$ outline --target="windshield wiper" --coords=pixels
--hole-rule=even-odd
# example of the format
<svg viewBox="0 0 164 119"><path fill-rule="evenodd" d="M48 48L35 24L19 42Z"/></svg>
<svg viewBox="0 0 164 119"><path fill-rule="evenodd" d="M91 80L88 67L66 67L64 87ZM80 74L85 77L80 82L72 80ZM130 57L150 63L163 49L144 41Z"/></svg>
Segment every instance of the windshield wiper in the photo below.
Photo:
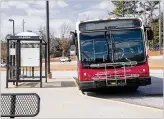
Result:
<svg viewBox="0 0 164 119"><path fill-rule="evenodd" d="M117 44L113 43L114 42L114 38L112 32L111 34L112 29L116 29L116 27L109 27L111 26L105 28L109 31L110 31L110 35L112 47L112 61L115 62L115 57L114 57L116 49L115 45ZM123 56L127 61L132 62L132 61L123 55ZM120 29L121 29L121 28L120 27Z"/></svg>
<svg viewBox="0 0 164 119"><path fill-rule="evenodd" d="M108 49L107 47L108 51L108 53L107 58L109 62L110 60L110 56L109 51L110 47L109 49L109 44L107 36L107 31L105 31L105 38L107 45Z"/></svg>
<svg viewBox="0 0 164 119"><path fill-rule="evenodd" d="M105 31L105 36L107 37L105 37L108 44L108 51L109 51L109 46L107 34L109 30L110 34L110 38L111 44L112 50L111 48L112 52L112 62L114 62L114 53L115 51L113 41L114 41L114 37L112 36L111 29L107 29L106 27L107 31ZM108 52L108 56L109 56L109 52Z"/></svg>
<svg viewBox="0 0 164 119"><path fill-rule="evenodd" d="M82 51L81 53L84 55L89 59L90 59L90 58L87 54Z"/></svg>
<svg viewBox="0 0 164 119"><path fill-rule="evenodd" d="M91 62L91 58L84 52L82 51L81 53L87 57L88 61L84 61L83 59L83 61L85 64L85 66L90 66Z"/></svg>

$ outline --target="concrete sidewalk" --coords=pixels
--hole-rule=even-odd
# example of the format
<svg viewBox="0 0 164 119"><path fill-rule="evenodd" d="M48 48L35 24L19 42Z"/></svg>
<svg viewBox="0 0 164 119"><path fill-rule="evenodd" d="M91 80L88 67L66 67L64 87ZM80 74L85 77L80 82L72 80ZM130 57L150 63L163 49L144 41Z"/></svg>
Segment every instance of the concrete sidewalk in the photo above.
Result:
<svg viewBox="0 0 164 119"><path fill-rule="evenodd" d="M34 118L162 118L163 116L163 111L164 110L147 107L131 104L126 103L118 101L114 101L110 99L99 98L90 96L82 95L78 89L75 85L72 88L71 86L65 87L56 86L56 88L52 87L38 88L10 88L6 89L5 86L5 80L2 80L3 79L5 79L5 72L1 72L1 88L1 93L29 93L31 92L36 93L40 96L41 100L41 104L40 113ZM70 82L74 81L72 77L77 75L77 72L66 72L62 71L64 72L52 72L52 74L54 78L53 80L49 80L50 83L60 81L70 81ZM157 71L155 72L159 73L161 72ZM22 117L19 118L22 119Z"/></svg>

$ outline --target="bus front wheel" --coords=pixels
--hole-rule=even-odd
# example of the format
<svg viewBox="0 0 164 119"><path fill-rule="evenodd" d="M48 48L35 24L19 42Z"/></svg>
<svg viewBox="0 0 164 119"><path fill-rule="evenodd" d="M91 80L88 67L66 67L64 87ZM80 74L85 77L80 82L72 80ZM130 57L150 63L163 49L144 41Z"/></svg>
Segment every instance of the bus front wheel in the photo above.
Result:
<svg viewBox="0 0 164 119"><path fill-rule="evenodd" d="M81 93L85 95L85 91L83 90L81 90Z"/></svg>
<svg viewBox="0 0 164 119"><path fill-rule="evenodd" d="M126 86L125 89L130 92L136 92L139 87L140 86L135 85L137 86Z"/></svg>

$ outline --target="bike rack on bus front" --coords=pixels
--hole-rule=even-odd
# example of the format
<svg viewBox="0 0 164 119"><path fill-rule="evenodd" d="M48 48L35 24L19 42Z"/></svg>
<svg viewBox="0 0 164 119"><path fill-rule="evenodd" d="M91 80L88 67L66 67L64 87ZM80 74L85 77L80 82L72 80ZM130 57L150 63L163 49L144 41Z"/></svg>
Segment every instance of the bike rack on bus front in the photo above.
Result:
<svg viewBox="0 0 164 119"><path fill-rule="evenodd" d="M108 80L112 80L116 81L116 84L117 86L118 84L117 80L118 81L119 80L124 80L124 84L121 85L126 85L127 83L127 77L130 78L132 74L127 74L126 71L126 65L130 65L132 68L132 66L136 66L137 62L135 61L131 61L133 62L119 62L113 63L105 64L105 71L106 73L107 71L106 70L107 65L108 66L112 66L113 67L115 71L114 70L114 75L113 77L110 73L110 77L108 79L107 73L106 74L106 84L107 86L111 86L112 85L108 84ZM117 65L122 65L123 71L123 75L117 74L117 70L116 66L119 66Z"/></svg>
<svg viewBox="0 0 164 119"><path fill-rule="evenodd" d="M1 117L8 117L12 118L19 117L33 117L37 116L40 110L40 98L38 94L34 93L2 93L1 96Z"/></svg>
<svg viewBox="0 0 164 119"><path fill-rule="evenodd" d="M122 62L110 63L96 64L92 64L91 67L105 67L105 75L102 76L103 80L104 78L106 82L106 86L114 86L110 84L109 85L108 81L112 81L115 82L116 86L117 84L118 86L117 81L120 80L124 81L124 84L121 85L126 85L127 81L127 77L128 78L136 76L136 77L139 75L135 74L127 74L126 71L126 65L130 65L131 67L136 66L137 62L135 61L131 61L133 62ZM123 69L123 75L121 75L118 73L117 72L117 68L115 67L119 66L121 65ZM107 66L110 66L114 68L114 75L107 72ZM100 79L99 74L97 78Z"/></svg>

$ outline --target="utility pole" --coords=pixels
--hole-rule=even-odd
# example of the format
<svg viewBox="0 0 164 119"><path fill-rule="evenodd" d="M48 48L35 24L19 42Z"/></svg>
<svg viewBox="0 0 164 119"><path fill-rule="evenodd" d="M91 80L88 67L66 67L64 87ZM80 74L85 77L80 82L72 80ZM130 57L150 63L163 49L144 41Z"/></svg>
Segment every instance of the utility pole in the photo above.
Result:
<svg viewBox="0 0 164 119"><path fill-rule="evenodd" d="M164 47L164 12L163 12L162 11L163 16L162 14L163 18L163 28L162 26L163 30L163 49L162 47L163 59L164 57L164 48L163 50ZM164 11L164 0L163 2L162 0L163 4L163 11ZM164 69L163 71L163 79L164 77Z"/></svg>
<svg viewBox="0 0 164 119"><path fill-rule="evenodd" d="M147 26L147 24L146 13L145 2L144 3L144 16L145 22L145 26Z"/></svg>
<svg viewBox="0 0 164 119"><path fill-rule="evenodd" d="M23 29L23 33L24 31L24 25L25 23L24 18L22 23Z"/></svg>
<svg viewBox="0 0 164 119"><path fill-rule="evenodd" d="M15 58L16 59L14 55L11 55L9 56L11 60L11 64L9 65L14 66L17 64L15 64L16 62ZM9 19L10 22L13 22L13 36L15 36L15 23L13 19ZM17 71L14 70L10 71L10 76L15 76L16 72ZM10 49L11 48L16 48L16 46L15 42L12 42ZM12 83L15 85L15 82ZM8 65L10 64L6 64Z"/></svg>
<svg viewBox="0 0 164 119"><path fill-rule="evenodd" d="M134 10L133 8L134 12L134 18L136 15L136 8L135 10L136 5L136 1L134 1Z"/></svg>
<svg viewBox="0 0 164 119"><path fill-rule="evenodd" d="M49 78L52 78L52 75L50 69L50 44L49 31L49 1L46 1L46 29L47 33L46 31L46 37L47 41L48 51L47 50L48 54L48 74Z"/></svg>
<svg viewBox="0 0 164 119"><path fill-rule="evenodd" d="M9 19L10 22L13 22L13 37L15 34L15 24L13 19Z"/></svg>
<svg viewBox="0 0 164 119"><path fill-rule="evenodd" d="M146 12L146 7L145 9L146 1L144 1L144 14L145 26L147 26L147 25ZM150 41L146 40L146 45L149 50L149 42Z"/></svg>
<svg viewBox="0 0 164 119"><path fill-rule="evenodd" d="M163 28L162 26L163 30L163 48L164 48L164 20L163 23ZM164 49L163 50L162 48L163 57L164 59ZM164 0L163 2L163 12L164 10ZM163 15L163 21L164 19L164 11L163 13L162 17ZM163 73L164 75L164 72ZM163 78L164 78L164 77L163 76Z"/></svg>
<svg viewBox="0 0 164 119"><path fill-rule="evenodd" d="M159 45L160 55L162 53L161 50L161 34L162 36L161 31L161 16L162 18L161 13L160 0L159 2L159 21L158 19L159 23Z"/></svg>
<svg viewBox="0 0 164 119"><path fill-rule="evenodd" d="M124 0L123 2L122 5L123 3L122 13L122 17L124 17L124 9L125 5L124 4Z"/></svg>

